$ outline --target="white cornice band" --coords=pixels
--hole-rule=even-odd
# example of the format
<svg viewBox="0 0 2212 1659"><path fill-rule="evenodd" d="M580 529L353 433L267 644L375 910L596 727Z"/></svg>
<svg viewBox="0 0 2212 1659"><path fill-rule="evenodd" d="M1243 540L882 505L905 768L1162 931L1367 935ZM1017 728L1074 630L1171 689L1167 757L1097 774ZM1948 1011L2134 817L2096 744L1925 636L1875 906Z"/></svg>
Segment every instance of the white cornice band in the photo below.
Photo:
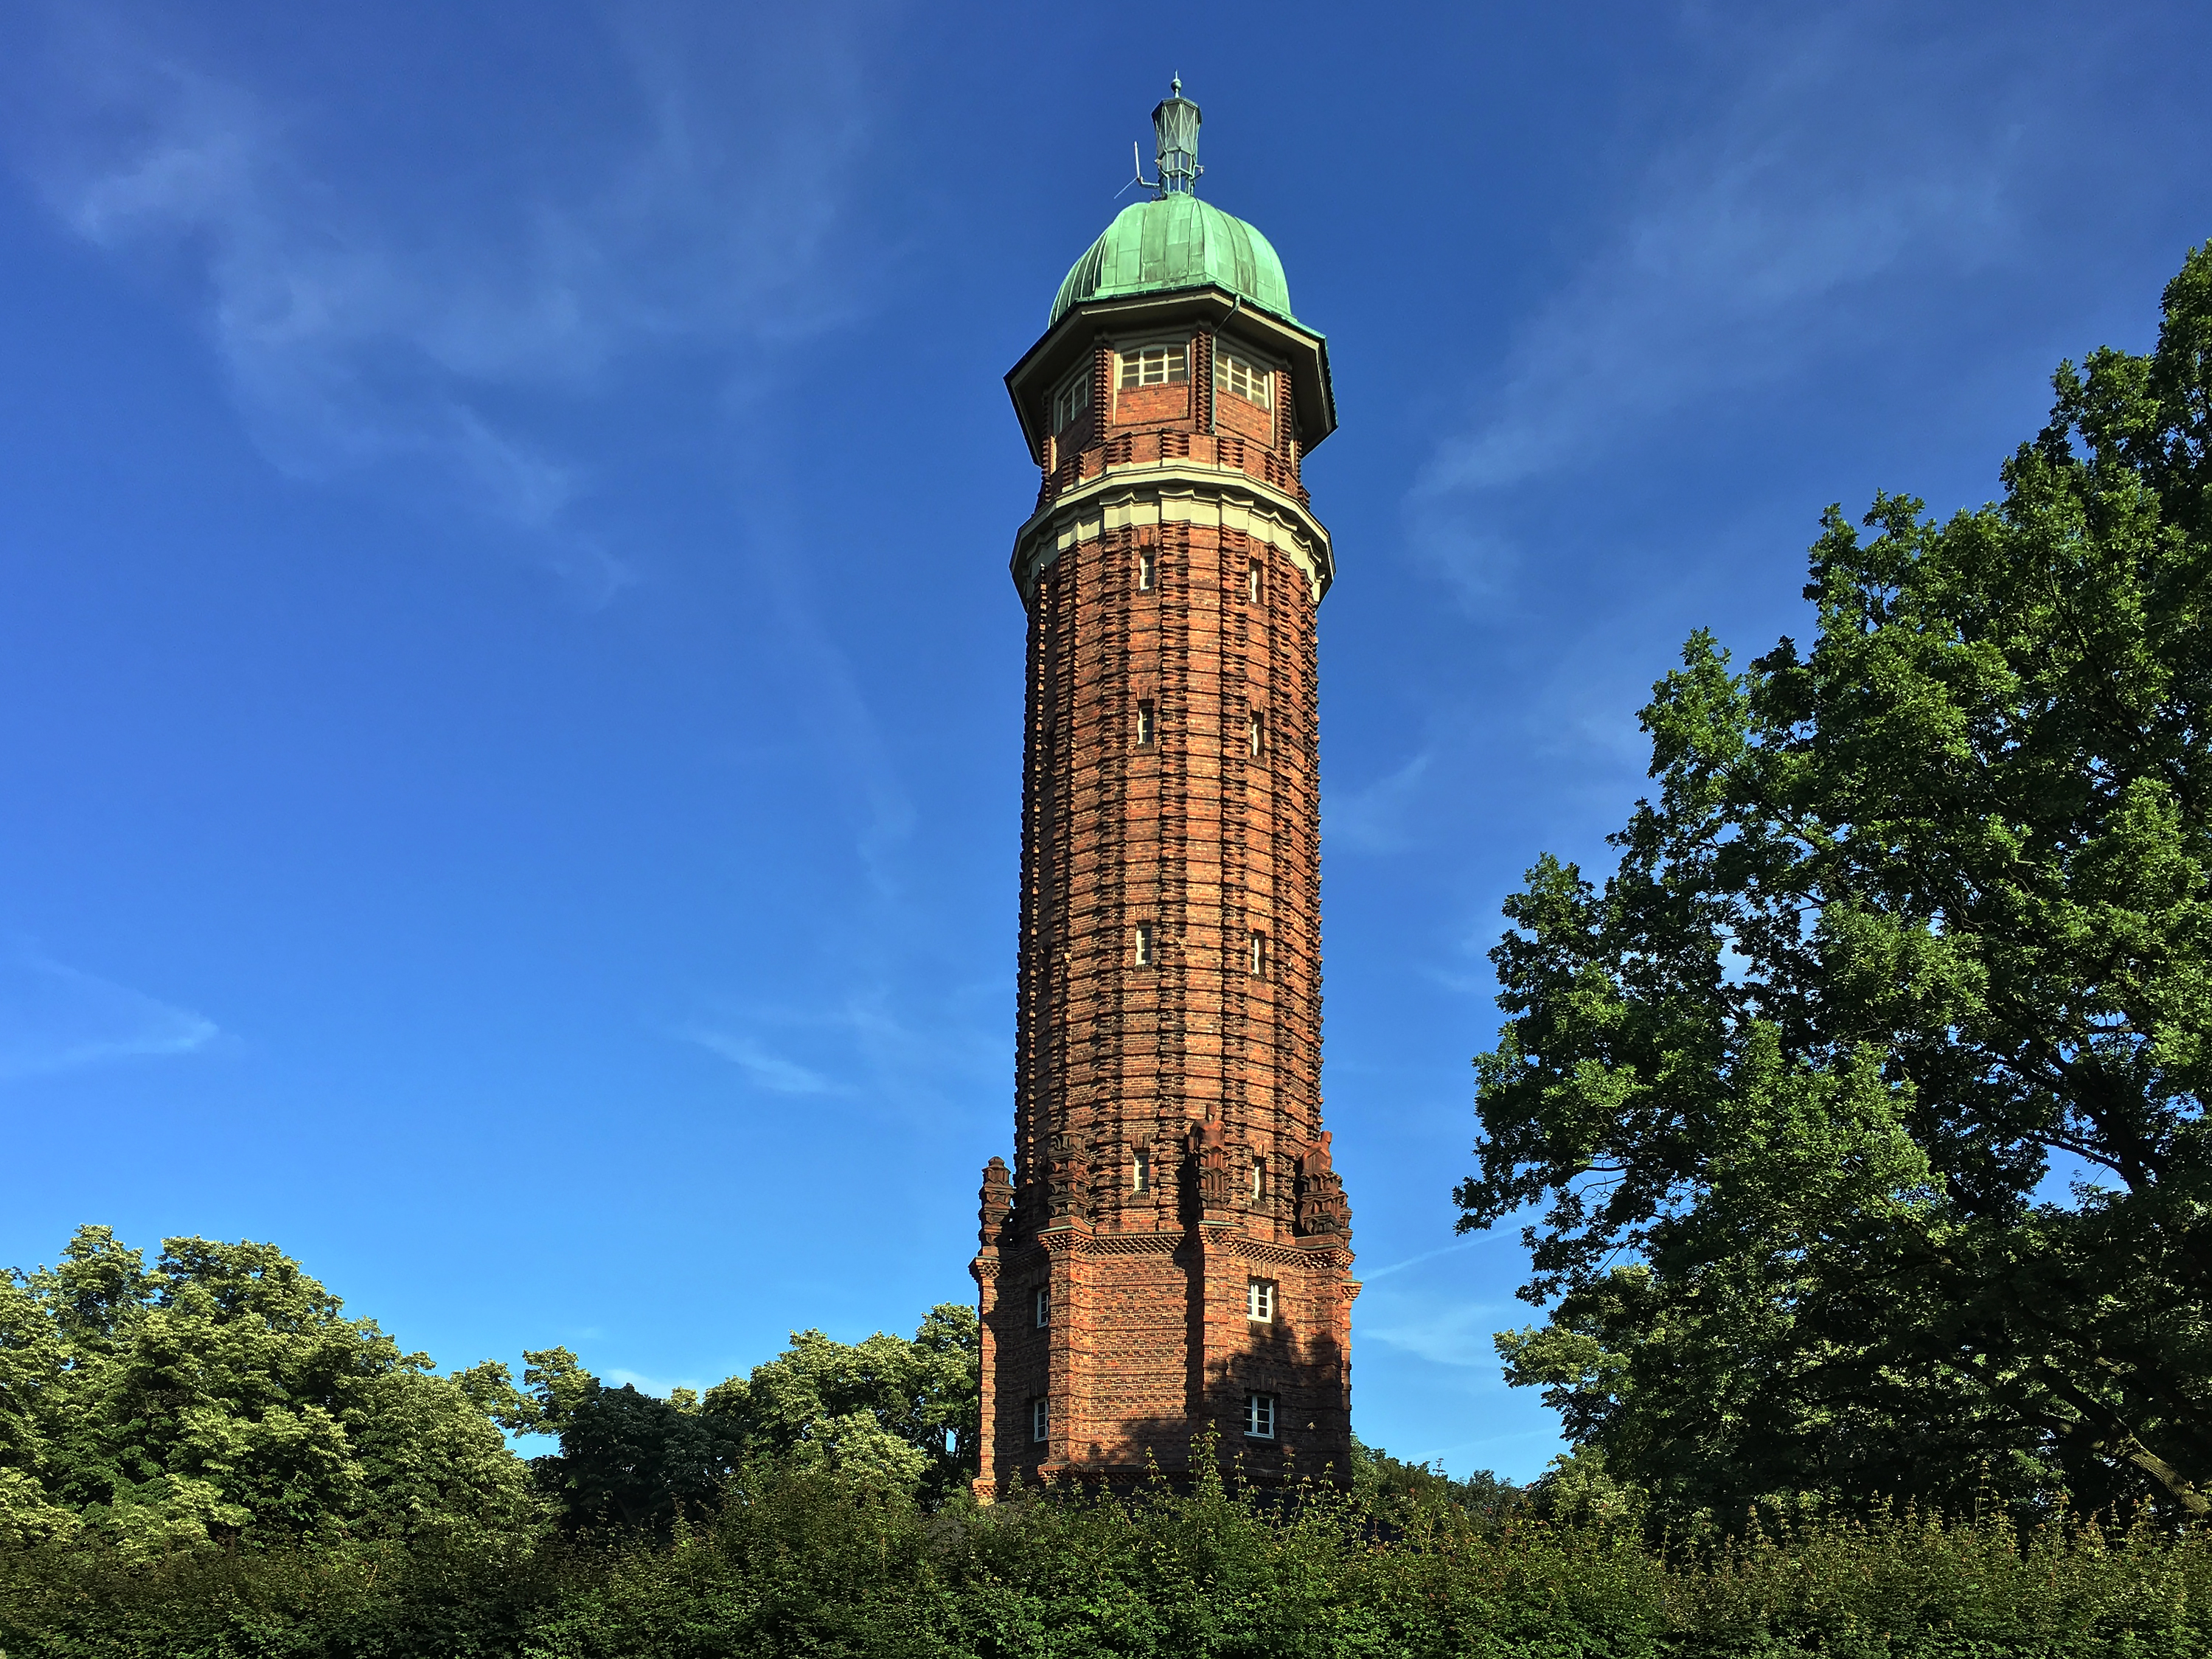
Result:
<svg viewBox="0 0 2212 1659"><path fill-rule="evenodd" d="M1019 529L1014 544L1011 569L1026 605L1032 599L1038 574L1069 547L1115 529L1176 522L1237 532L1282 552L1305 577L1316 605L1334 579L1333 546L1328 532L1302 502L1238 468L1174 459L1118 465L1045 506Z"/></svg>

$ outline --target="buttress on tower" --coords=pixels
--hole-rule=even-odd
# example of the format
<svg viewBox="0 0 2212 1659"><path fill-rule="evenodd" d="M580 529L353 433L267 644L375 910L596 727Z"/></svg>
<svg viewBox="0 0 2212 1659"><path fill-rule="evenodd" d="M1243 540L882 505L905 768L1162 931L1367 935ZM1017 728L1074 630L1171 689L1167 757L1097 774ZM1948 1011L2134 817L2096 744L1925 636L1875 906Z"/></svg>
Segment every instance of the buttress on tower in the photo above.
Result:
<svg viewBox="0 0 2212 1659"><path fill-rule="evenodd" d="M1194 195L1199 109L1177 88L1154 112L1159 175L1152 198L1124 210L1067 275L1042 336L1006 378L1042 478L1036 509L1016 536L1011 568L1029 617L1014 1160L988 1164L981 1195L981 1496L1054 1476L1129 1482L1152 1467L1182 1476L1205 1431L1255 1480L1346 1472L1349 1449L1350 1224L1321 1115L1316 609L1334 575L1330 537L1310 509L1302 459L1335 425L1324 339L1294 319L1280 263L1263 235Z"/></svg>

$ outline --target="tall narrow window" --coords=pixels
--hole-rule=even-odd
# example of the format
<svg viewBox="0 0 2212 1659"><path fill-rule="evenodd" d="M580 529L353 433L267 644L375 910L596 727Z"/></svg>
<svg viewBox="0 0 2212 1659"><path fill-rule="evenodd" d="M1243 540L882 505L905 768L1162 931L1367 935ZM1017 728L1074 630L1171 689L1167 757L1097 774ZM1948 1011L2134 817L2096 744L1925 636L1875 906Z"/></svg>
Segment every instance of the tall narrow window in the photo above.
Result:
<svg viewBox="0 0 2212 1659"><path fill-rule="evenodd" d="M1250 935L1249 955L1249 971L1254 976L1264 976L1267 969L1267 936L1260 930L1253 930Z"/></svg>
<svg viewBox="0 0 2212 1659"><path fill-rule="evenodd" d="M1133 1176L1132 1190L1139 1194L1151 1191L1149 1152L1140 1149L1135 1152L1133 1162Z"/></svg>
<svg viewBox="0 0 2212 1659"><path fill-rule="evenodd" d="M1042 1443L1048 1441L1049 1423L1048 1398L1037 1395L1031 1401L1032 1432L1033 1441Z"/></svg>
<svg viewBox="0 0 2212 1659"><path fill-rule="evenodd" d="M1266 1197L1266 1164L1264 1158L1256 1157L1252 1160L1249 1173L1249 1196L1255 1202Z"/></svg>
<svg viewBox="0 0 2212 1659"><path fill-rule="evenodd" d="M1276 1398L1272 1394L1247 1393L1244 1433L1250 1438L1275 1438Z"/></svg>
<svg viewBox="0 0 2212 1659"><path fill-rule="evenodd" d="M1262 602L1264 595L1264 564L1260 559L1248 561L1248 603L1256 605Z"/></svg>
<svg viewBox="0 0 2212 1659"><path fill-rule="evenodd" d="M1138 747L1148 747L1153 744L1156 720L1154 704L1151 700L1139 700L1136 705L1135 742Z"/></svg>
<svg viewBox="0 0 2212 1659"><path fill-rule="evenodd" d="M1274 1316L1276 1287L1273 1282L1255 1278L1248 1281L1248 1319L1259 1322L1272 1322Z"/></svg>
<svg viewBox="0 0 2212 1659"><path fill-rule="evenodd" d="M1121 354L1119 386L1123 389L1188 382L1188 368L1187 348L1182 343L1151 347Z"/></svg>
<svg viewBox="0 0 2212 1659"><path fill-rule="evenodd" d="M1155 556L1150 549L1140 549L1138 553L1137 569L1137 585L1139 592L1152 592L1156 585Z"/></svg>
<svg viewBox="0 0 2212 1659"><path fill-rule="evenodd" d="M1062 431L1090 407L1090 372L1087 368L1066 380L1054 396L1051 412L1052 429L1055 434Z"/></svg>
<svg viewBox="0 0 2212 1659"><path fill-rule="evenodd" d="M1264 714L1255 708L1249 714L1248 736L1249 750L1251 757L1259 757L1263 755L1265 744Z"/></svg>
<svg viewBox="0 0 2212 1659"><path fill-rule="evenodd" d="M1039 1328L1048 1327L1051 1322L1051 1292L1048 1286L1037 1286L1033 1292L1033 1312L1035 1326Z"/></svg>
<svg viewBox="0 0 2212 1659"><path fill-rule="evenodd" d="M1153 925L1147 921L1140 921L1135 925L1133 944L1134 962L1137 966L1152 965L1154 955Z"/></svg>

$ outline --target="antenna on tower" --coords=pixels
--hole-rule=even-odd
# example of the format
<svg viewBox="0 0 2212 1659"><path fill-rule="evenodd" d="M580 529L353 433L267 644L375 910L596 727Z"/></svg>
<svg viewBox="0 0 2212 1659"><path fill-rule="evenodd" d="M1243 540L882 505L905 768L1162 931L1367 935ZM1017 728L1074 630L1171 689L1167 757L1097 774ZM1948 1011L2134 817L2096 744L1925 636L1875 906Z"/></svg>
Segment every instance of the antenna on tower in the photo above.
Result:
<svg viewBox="0 0 2212 1659"><path fill-rule="evenodd" d="M1139 142L1132 140L1133 175L1131 180L1125 183L1115 193L1115 200L1133 185L1141 185L1161 195L1157 181L1146 179L1143 176Z"/></svg>

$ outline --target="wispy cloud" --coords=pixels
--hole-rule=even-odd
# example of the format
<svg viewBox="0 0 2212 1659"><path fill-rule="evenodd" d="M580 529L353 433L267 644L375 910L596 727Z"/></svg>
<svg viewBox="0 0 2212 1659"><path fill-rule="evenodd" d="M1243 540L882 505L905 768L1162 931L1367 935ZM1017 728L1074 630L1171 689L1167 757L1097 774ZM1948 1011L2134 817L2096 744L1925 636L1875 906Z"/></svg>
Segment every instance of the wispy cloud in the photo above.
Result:
<svg viewBox="0 0 2212 1659"><path fill-rule="evenodd" d="M1408 1306L1407 1315L1383 1324L1361 1324L1358 1335L1413 1353L1432 1363L1456 1368L1495 1367L1498 1363L1492 1336L1497 1327L1492 1322L1502 1310L1494 1305L1462 1304L1425 1312Z"/></svg>
<svg viewBox="0 0 2212 1659"><path fill-rule="evenodd" d="M0 1082L137 1058L181 1055L203 1048L220 1035L216 1024L201 1015L21 947L0 958Z"/></svg>
<svg viewBox="0 0 2212 1659"><path fill-rule="evenodd" d="M1492 1241L1488 1235L1477 1235L1408 1257L1377 1268L1363 1269L1360 1276L1364 1283L1370 1283L1447 1255L1463 1251Z"/></svg>
<svg viewBox="0 0 2212 1659"><path fill-rule="evenodd" d="M1547 475L1593 466L1716 397L1777 381L1842 347L1866 344L1870 314L1905 284L1966 275L2005 258L2016 240L2013 181L2034 159L2023 151L2007 106L2024 91L2018 76L1981 46L1930 40L1900 51L1894 13L1873 7L1768 33L1744 29L1735 72L1713 93L1692 100L1577 272L1519 328L1505 361L1475 398L1469 425L1437 447L1408 501L1417 544L1469 596L1492 597L1517 560L1483 499Z"/></svg>
<svg viewBox="0 0 2212 1659"><path fill-rule="evenodd" d="M284 471L318 479L370 468L414 467L443 481L442 492L511 530L591 597L605 597L628 580L623 560L594 538L577 508L593 484L591 471L525 412L532 399L587 399L627 361L672 349L723 362L727 375L757 372L762 356L831 322L854 296L822 281L823 249L840 228L842 180L866 142L855 39L844 8L817 8L782 26L792 39L702 42L712 21L672 8L635 8L616 30L629 88L621 137L594 151L545 161L533 144L472 160L491 176L465 191L380 195L347 164L367 135L330 130L309 98L251 82L251 71L155 39L97 4L58 13L21 159L58 217L93 246L194 279L205 330L257 445Z"/></svg>
<svg viewBox="0 0 2212 1659"><path fill-rule="evenodd" d="M1324 830L1331 848L1378 853L1401 851L1412 843L1408 819L1419 800L1422 787L1432 763L1432 752L1425 750L1364 787L1328 793L1323 800Z"/></svg>
<svg viewBox="0 0 2212 1659"><path fill-rule="evenodd" d="M672 1035L699 1046L738 1066L753 1086L777 1094L864 1098L878 1105L931 1114L940 1109L946 1092L966 1096L986 1077L994 1081L1003 1060L1003 1042L997 1029L960 1018L952 1009L909 1010L896 1003L888 988L824 1006L725 1005L707 1016L672 1026Z"/></svg>
<svg viewBox="0 0 2212 1659"><path fill-rule="evenodd" d="M680 1027L677 1035L738 1066L752 1085L772 1092L790 1095L817 1095L833 1092L836 1085L820 1073L770 1051L753 1036L700 1026Z"/></svg>

